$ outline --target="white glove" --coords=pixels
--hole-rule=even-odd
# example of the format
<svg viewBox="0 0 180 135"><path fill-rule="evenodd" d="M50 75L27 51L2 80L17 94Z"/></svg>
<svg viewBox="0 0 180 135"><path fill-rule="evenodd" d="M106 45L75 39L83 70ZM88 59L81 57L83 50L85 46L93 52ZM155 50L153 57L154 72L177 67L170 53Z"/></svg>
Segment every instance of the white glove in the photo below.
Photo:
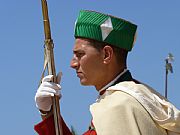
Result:
<svg viewBox="0 0 180 135"><path fill-rule="evenodd" d="M51 96L52 97L55 95L61 97L60 90L61 88L60 83L59 85L61 79L62 73L60 72L57 76L57 84L53 82L51 82L53 79L53 75L49 75L45 77L42 79L42 83L41 84L37 90L37 91L35 95L35 99L36 105L39 110L46 111L50 111L52 104L52 100Z"/></svg>

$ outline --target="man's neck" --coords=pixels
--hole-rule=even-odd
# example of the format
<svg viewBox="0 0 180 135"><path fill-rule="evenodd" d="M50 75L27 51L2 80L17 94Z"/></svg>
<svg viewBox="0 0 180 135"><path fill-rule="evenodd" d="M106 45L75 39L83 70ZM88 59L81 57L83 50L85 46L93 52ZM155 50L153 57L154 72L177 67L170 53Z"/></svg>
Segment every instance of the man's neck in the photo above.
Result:
<svg viewBox="0 0 180 135"><path fill-rule="evenodd" d="M120 71L122 72L119 72L113 75L114 76L110 75L113 76L111 78L106 80L107 81L103 83L105 84L101 85L101 87L96 87L96 89L99 93L100 92L104 90L110 86L121 76L127 71L127 69L123 69L123 70Z"/></svg>

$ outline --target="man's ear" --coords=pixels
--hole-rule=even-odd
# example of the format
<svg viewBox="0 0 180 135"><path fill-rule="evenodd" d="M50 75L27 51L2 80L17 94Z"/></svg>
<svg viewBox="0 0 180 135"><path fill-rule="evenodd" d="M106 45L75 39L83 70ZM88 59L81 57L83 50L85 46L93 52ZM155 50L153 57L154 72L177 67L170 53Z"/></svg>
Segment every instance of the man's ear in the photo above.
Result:
<svg viewBox="0 0 180 135"><path fill-rule="evenodd" d="M103 59L105 64L109 64L107 63L111 62L112 58L114 54L113 48L111 46L107 45L105 47L104 45L103 51L103 55L104 55Z"/></svg>

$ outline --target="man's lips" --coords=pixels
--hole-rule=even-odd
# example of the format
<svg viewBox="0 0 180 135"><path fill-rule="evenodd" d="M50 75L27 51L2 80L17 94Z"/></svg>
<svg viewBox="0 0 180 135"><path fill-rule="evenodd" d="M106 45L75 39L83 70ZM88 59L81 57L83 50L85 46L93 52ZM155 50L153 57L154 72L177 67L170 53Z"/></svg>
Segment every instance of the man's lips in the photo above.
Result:
<svg viewBox="0 0 180 135"><path fill-rule="evenodd" d="M81 72L76 72L77 76L79 77L83 75L83 73Z"/></svg>

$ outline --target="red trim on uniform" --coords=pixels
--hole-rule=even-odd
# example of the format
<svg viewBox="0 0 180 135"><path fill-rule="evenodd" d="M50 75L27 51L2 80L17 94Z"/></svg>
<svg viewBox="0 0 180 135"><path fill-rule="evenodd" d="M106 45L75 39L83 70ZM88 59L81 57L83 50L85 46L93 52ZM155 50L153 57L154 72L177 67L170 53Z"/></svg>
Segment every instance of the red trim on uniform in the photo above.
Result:
<svg viewBox="0 0 180 135"><path fill-rule="evenodd" d="M84 133L83 135L97 135L93 122L92 120L91 123L89 130Z"/></svg>
<svg viewBox="0 0 180 135"><path fill-rule="evenodd" d="M40 135L55 135L55 131L54 120L53 115L51 116L50 117L46 119L34 126L35 131ZM64 135L72 135L72 134L62 118L61 117L62 122L62 126L63 132ZM96 131L94 130L89 129L89 130L84 133L83 135L97 135ZM94 124L92 123L91 123L92 125Z"/></svg>
<svg viewBox="0 0 180 135"><path fill-rule="evenodd" d="M54 123L53 116L50 117L44 120L38 124L34 126L35 131L40 135L55 135L55 133L54 126L55 128Z"/></svg>
<svg viewBox="0 0 180 135"><path fill-rule="evenodd" d="M48 118L44 120L38 124L34 126L35 131L40 135L55 135L55 131L54 120L53 115ZM61 118L63 133L65 135L72 135L72 134L62 118Z"/></svg>
<svg viewBox="0 0 180 135"><path fill-rule="evenodd" d="M82 135L97 135L96 131L94 130L89 130Z"/></svg>

